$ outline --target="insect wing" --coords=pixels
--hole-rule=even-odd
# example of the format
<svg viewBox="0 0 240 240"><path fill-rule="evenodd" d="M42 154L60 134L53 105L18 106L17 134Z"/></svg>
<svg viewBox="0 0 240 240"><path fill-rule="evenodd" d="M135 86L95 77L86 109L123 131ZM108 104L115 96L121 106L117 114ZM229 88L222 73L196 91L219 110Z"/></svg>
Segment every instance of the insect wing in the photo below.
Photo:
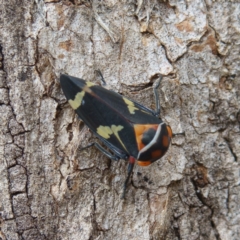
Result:
<svg viewBox="0 0 240 240"><path fill-rule="evenodd" d="M60 81L61 87L68 101L73 99L77 94L83 90L87 82L82 79L77 78L63 74L60 77ZM70 104L71 106L71 103Z"/></svg>
<svg viewBox="0 0 240 240"><path fill-rule="evenodd" d="M104 89L105 91L105 97L97 95L92 89L96 87L91 83L86 82L83 80L75 78L65 75L61 75L60 81L63 91L67 98L69 103L78 115L91 130L103 140L113 146L116 150L119 149L119 152L129 153L129 150L133 156L137 157L138 152L137 149L137 145L132 125L123 115L118 112L115 105L108 103L113 102L118 100L122 95L117 95L117 99L105 101L109 98L108 94L113 92Z"/></svg>
<svg viewBox="0 0 240 240"><path fill-rule="evenodd" d="M160 124L162 121L154 116L153 115L150 109L147 108L113 91L110 91L106 89L96 85L91 87L91 89L98 98L104 100L105 104L110 105L111 105L113 109L125 119L133 124Z"/></svg>

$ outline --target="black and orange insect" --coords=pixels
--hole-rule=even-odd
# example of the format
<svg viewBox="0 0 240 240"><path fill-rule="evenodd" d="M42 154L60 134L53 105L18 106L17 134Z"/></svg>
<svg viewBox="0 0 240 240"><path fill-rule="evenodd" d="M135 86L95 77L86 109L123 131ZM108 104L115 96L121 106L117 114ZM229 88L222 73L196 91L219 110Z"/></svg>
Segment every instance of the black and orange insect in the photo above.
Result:
<svg viewBox="0 0 240 240"><path fill-rule="evenodd" d="M154 90L156 105L156 112L113 91L108 90L100 86L88 81L67 75L62 74L60 78L61 87L69 103L80 118L97 137L101 140L104 145L112 151L112 153L109 152L99 144L95 142L86 147L89 147L94 145L108 157L115 160L124 159L129 161L128 174L124 185L123 198L124 198L127 185L132 172L135 161L141 166L147 166L159 159L167 152L172 138L172 131L170 127L159 118L160 112L160 104L157 89L160 84L161 76ZM102 78L103 82L105 83L104 79Z"/></svg>

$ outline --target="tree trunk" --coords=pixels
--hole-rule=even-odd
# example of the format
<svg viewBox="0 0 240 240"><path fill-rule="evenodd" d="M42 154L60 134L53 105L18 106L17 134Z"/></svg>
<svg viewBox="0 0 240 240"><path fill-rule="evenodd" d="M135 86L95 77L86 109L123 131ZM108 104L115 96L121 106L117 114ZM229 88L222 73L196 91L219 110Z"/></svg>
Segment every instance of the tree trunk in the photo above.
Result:
<svg viewBox="0 0 240 240"><path fill-rule="evenodd" d="M204 239L240 239L240 194L239 179L240 139L239 129L240 119L240 20L240 4L226 1L197 0L193 1L162 1L152 0L124 1L44 0L28 1L2 0L1 6L0 39L0 195L0 239L62 239L91 240ZM127 161L111 161L94 147L78 152L78 148L97 140L78 118L67 102L59 85L59 75L64 73L98 83L100 79L93 74L96 69L101 70L109 88L137 101L150 108L155 109L152 86L158 75L164 75L160 86L161 118L172 127L174 133L185 132L185 136L176 135L168 152L164 157L147 167L135 166L126 194L126 200L121 200L122 188L127 172Z"/></svg>

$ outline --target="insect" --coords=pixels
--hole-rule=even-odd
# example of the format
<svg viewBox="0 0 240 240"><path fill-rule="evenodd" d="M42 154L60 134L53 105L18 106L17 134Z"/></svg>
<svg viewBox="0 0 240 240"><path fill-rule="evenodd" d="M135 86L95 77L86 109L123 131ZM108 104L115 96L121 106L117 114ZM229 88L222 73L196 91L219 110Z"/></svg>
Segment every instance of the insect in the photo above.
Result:
<svg viewBox="0 0 240 240"><path fill-rule="evenodd" d="M114 160L124 159L129 161L127 177L125 181L122 198L124 198L128 182L134 167L135 160L141 166L147 166L152 163L161 158L167 151L171 142L172 134L171 128L159 118L160 112L160 103L157 89L160 84L161 76L154 90L156 105L156 112L113 91L107 89L88 81L67 75L62 74L60 77L60 83L63 91L70 105L76 112L79 117L88 127L102 142L106 147L110 149L112 154L96 142L92 143L83 149L93 146L97 148L108 157ZM99 72L104 83L105 82L100 72Z"/></svg>

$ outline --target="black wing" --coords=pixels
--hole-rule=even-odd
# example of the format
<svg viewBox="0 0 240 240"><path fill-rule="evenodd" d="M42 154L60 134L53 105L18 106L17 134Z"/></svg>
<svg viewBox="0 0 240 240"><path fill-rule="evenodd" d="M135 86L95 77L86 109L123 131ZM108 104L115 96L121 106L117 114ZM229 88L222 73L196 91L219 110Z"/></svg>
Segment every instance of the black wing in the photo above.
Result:
<svg viewBox="0 0 240 240"><path fill-rule="evenodd" d="M138 149L133 124L158 124L162 121L151 114L152 113L146 111L146 108L141 108L141 105L134 102L114 92L80 79L61 74L60 82L64 93L70 104L76 111L78 115L93 132L103 140L113 146L113 148L118 149L122 152L127 153L136 158L138 154Z"/></svg>

